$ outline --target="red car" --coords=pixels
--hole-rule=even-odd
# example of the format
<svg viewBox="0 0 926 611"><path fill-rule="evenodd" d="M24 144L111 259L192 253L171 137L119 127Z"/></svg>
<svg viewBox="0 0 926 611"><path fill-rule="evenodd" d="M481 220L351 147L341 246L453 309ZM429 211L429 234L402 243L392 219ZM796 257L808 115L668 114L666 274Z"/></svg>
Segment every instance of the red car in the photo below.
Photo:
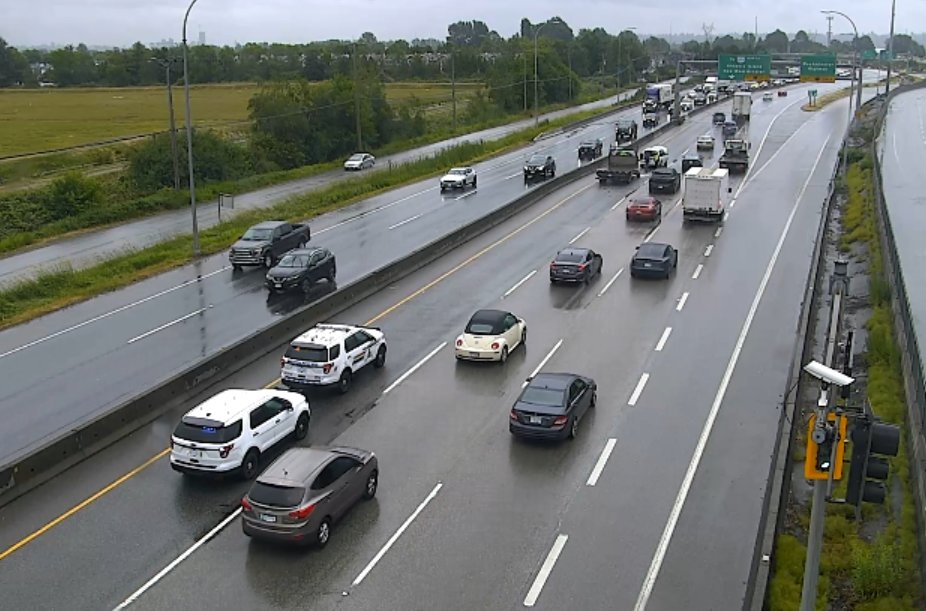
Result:
<svg viewBox="0 0 926 611"><path fill-rule="evenodd" d="M632 199L628 203L626 210L626 219L629 221L651 221L661 219L662 209L662 205L661 201L653 197L641 197Z"/></svg>
<svg viewBox="0 0 926 611"><path fill-rule="evenodd" d="M786 97L788 93L787 90L778 90L777 94L779 98L780 97Z"/></svg>

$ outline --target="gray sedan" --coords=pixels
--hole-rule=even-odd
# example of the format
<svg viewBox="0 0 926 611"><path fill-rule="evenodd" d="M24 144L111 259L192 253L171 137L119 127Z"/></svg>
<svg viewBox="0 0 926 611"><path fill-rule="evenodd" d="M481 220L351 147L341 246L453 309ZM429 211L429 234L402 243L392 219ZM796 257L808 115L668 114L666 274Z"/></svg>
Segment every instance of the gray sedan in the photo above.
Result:
<svg viewBox="0 0 926 611"><path fill-rule="evenodd" d="M329 540L332 525L360 500L369 500L375 496L378 485L378 460L372 452L351 447L300 447L290 449L273 462L257 479L242 501L242 526L244 534L250 537L279 542L287 542L324 547Z"/></svg>
<svg viewBox="0 0 926 611"><path fill-rule="evenodd" d="M576 438L579 422L590 408L594 408L597 400L597 385L593 379L570 373L542 373L528 379L528 383L509 413L509 429L512 435L518 437L540 439L553 439Z"/></svg>

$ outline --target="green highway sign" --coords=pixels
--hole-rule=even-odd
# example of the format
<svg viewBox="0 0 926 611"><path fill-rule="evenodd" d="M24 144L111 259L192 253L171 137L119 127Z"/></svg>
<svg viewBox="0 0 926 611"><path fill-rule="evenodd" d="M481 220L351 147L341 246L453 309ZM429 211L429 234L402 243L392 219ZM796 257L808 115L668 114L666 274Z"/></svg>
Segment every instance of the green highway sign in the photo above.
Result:
<svg viewBox="0 0 926 611"><path fill-rule="evenodd" d="M872 49L862 51L861 56L861 60L874 60L878 57L876 50Z"/></svg>
<svg viewBox="0 0 926 611"><path fill-rule="evenodd" d="M718 58L718 78L722 80L747 81L761 81L770 79L771 69L771 59L769 55L744 55L720 54Z"/></svg>
<svg viewBox="0 0 926 611"><path fill-rule="evenodd" d="M800 82L824 82L831 83L836 81L836 59L835 55L805 55L801 57L800 74Z"/></svg>

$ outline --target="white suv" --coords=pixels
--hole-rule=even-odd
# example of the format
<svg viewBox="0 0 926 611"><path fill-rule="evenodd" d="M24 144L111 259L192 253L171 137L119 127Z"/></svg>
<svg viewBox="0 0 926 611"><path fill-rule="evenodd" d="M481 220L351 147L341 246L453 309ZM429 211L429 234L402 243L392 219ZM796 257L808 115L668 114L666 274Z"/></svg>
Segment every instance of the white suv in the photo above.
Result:
<svg viewBox="0 0 926 611"><path fill-rule="evenodd" d="M473 188L477 188L477 175L475 169L471 167L457 167L449 170L440 180L440 192L450 189L465 189L467 185L471 185Z"/></svg>
<svg viewBox="0 0 926 611"><path fill-rule="evenodd" d="M350 387L353 376L358 370L370 363L377 369L385 365L387 347L384 333L379 328L336 324L319 324L292 341L281 361L281 379L286 388L302 390L312 387L336 385L341 393L346 393Z"/></svg>
<svg viewBox="0 0 926 611"><path fill-rule="evenodd" d="M252 479L257 473L262 454L291 434L299 441L307 436L311 413L307 399L298 393L271 389L253 390L228 389L221 392L197 406L184 415L172 435L170 461L173 469L182 473L223 473L238 470L244 479Z"/></svg>

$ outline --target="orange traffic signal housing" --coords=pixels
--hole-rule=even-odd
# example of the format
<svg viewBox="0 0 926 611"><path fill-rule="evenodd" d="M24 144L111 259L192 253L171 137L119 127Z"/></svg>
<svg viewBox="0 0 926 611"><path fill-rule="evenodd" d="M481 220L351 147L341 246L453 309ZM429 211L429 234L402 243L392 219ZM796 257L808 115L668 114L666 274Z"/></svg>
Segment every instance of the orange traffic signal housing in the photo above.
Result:
<svg viewBox="0 0 926 611"><path fill-rule="evenodd" d="M830 475L829 469L818 469L818 453L820 446L812 440L812 435L816 422L816 414L812 414L808 423L806 453L804 467L805 480L828 480ZM843 465L847 440L848 418L843 415L838 416L834 413L828 413L828 422L835 424L835 428L838 433L838 439L832 440L837 445L833 465L831 464L833 480L838 482L842 477Z"/></svg>

